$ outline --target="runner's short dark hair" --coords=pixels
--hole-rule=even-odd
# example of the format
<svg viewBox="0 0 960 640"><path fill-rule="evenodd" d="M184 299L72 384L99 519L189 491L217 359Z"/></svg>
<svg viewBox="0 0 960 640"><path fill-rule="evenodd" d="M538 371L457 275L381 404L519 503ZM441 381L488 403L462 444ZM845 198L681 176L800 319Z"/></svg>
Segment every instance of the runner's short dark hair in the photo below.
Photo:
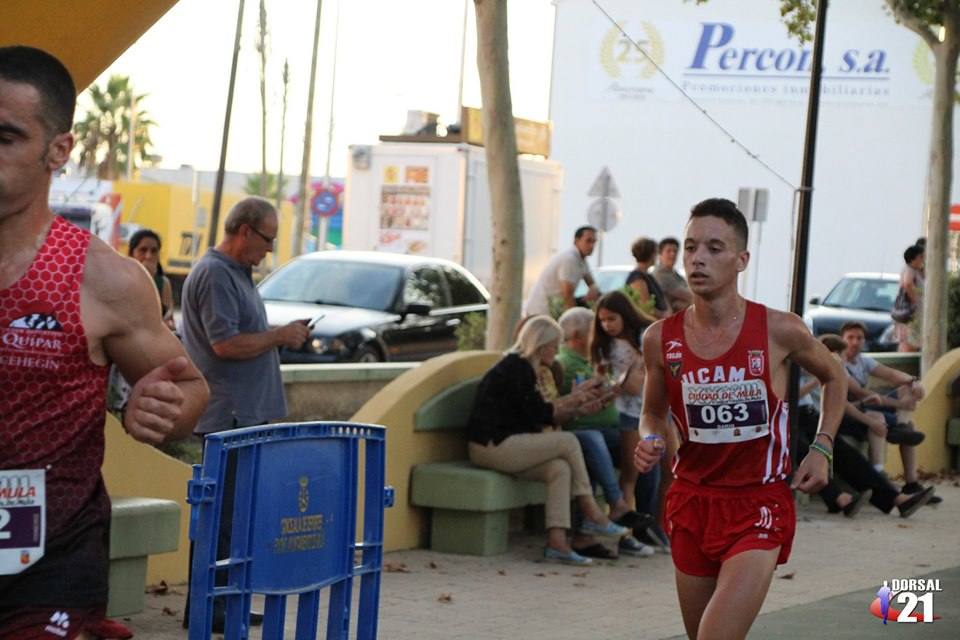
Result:
<svg viewBox="0 0 960 640"><path fill-rule="evenodd" d="M678 250L680 245L678 240L673 237L664 237L658 244L658 253L662 253L665 248L669 246L676 247Z"/></svg>
<svg viewBox="0 0 960 640"><path fill-rule="evenodd" d="M848 321L841 326L839 334L842 336L846 334L849 330L860 330L866 337L867 333L867 329L865 325L861 322L857 321Z"/></svg>
<svg viewBox="0 0 960 640"><path fill-rule="evenodd" d="M734 228L735 233L742 244L741 249L745 250L748 245L748 226L744 215L731 200L720 198L710 198L700 202L691 209L690 218L716 217L721 219Z"/></svg>
<svg viewBox="0 0 960 640"><path fill-rule="evenodd" d="M574 239L577 240L581 238L584 233L588 232L592 232L596 234L597 230L594 226L587 225L576 228Z"/></svg>
<svg viewBox="0 0 960 640"><path fill-rule="evenodd" d="M54 135L71 131L76 102L76 87L68 70L57 58L40 49L24 46L0 47L0 78L10 82L29 84L39 93L42 103L40 116L49 134Z"/></svg>
<svg viewBox="0 0 960 640"><path fill-rule="evenodd" d="M905 250L903 255L904 261L907 265L910 263L919 256L925 253L925 247L917 245L912 245Z"/></svg>

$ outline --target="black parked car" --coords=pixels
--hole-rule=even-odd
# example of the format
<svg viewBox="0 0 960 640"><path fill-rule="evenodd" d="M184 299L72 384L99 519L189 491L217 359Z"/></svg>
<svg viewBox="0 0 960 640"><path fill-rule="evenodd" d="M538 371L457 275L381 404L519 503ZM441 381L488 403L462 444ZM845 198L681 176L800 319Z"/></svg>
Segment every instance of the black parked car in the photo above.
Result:
<svg viewBox="0 0 960 640"><path fill-rule="evenodd" d="M804 320L816 337L829 332L839 334L841 326L846 322L859 321L867 327L865 351L891 351L897 348L892 320L890 313L899 289L899 275L876 273L848 273L836 284L821 302L819 298L810 299L810 307L804 315Z"/></svg>
<svg viewBox="0 0 960 640"><path fill-rule="evenodd" d="M264 301L270 326L279 326L298 319L311 320L311 336L299 350L280 349L282 363L303 363L419 361L457 349L456 329L467 313L487 311L489 295L484 287L462 266L446 260L381 252L324 251L304 255L294 259L266 278L258 287Z"/></svg>

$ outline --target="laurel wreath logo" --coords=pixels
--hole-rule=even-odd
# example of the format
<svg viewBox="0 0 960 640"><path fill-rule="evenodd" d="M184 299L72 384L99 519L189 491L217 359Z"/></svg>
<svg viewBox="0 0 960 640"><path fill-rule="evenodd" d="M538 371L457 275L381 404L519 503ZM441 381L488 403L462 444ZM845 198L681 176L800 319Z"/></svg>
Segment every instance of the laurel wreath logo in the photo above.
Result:
<svg viewBox="0 0 960 640"><path fill-rule="evenodd" d="M600 63L607 75L613 78L620 78L623 72L622 65L636 65L636 74L641 79L648 79L655 74L656 68L651 59L661 66L664 62L664 42L659 32L650 22L641 22L646 44L645 49L647 56L638 50L624 37L616 26L612 26L605 34L602 40L599 53ZM626 25L625 21L620 25Z"/></svg>

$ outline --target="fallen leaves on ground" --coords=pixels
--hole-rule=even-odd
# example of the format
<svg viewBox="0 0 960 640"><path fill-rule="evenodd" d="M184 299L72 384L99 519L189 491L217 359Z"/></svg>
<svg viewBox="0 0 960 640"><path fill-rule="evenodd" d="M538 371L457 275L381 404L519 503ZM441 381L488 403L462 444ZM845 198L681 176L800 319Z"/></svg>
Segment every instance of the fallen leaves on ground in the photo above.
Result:
<svg viewBox="0 0 960 640"><path fill-rule="evenodd" d="M575 587L582 588L587 586L587 584L582 582L574 582L573 585Z"/></svg>
<svg viewBox="0 0 960 640"><path fill-rule="evenodd" d="M178 613L178 611L170 609L169 607L163 607L162 612L163 615L170 616L176 616Z"/></svg>
<svg viewBox="0 0 960 640"><path fill-rule="evenodd" d="M407 566L403 563L396 562L398 563L385 563L384 570L389 573L411 573Z"/></svg>
<svg viewBox="0 0 960 640"><path fill-rule="evenodd" d="M502 569L500 569L496 572L500 575L503 576L507 575L506 571Z"/></svg>
<svg viewBox="0 0 960 640"><path fill-rule="evenodd" d="M780 579L789 580L793 580L795 576L795 572L790 572L792 573L785 574L781 576L779 576Z"/></svg>
<svg viewBox="0 0 960 640"><path fill-rule="evenodd" d="M912 526L908 524L906 524L898 523L897 526L898 528L907 529L912 528Z"/></svg>
<svg viewBox="0 0 960 640"><path fill-rule="evenodd" d="M437 600L438 602L445 603L452 603L452 593L441 593Z"/></svg>
<svg viewBox="0 0 960 640"><path fill-rule="evenodd" d="M145 593L156 595L167 595L169 592L169 586L165 581L161 580L159 584L146 586Z"/></svg>
<svg viewBox="0 0 960 640"><path fill-rule="evenodd" d="M575 573L572 575L575 577L581 578L586 577L589 573L589 571L585 571L581 572Z"/></svg>
<svg viewBox="0 0 960 640"><path fill-rule="evenodd" d="M431 569L438 569L439 567L440 566L436 563L437 562L431 561L428 563L428 567Z"/></svg>
<svg viewBox="0 0 960 640"><path fill-rule="evenodd" d="M548 574L541 572L539 572L534 574L535 577L546 577L547 575Z"/></svg>

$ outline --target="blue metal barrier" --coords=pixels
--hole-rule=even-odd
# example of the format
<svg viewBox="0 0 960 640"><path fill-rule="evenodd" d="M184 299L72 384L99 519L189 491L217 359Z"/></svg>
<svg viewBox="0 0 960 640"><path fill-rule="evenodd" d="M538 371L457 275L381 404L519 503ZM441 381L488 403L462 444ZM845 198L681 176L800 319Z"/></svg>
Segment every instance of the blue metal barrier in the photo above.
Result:
<svg viewBox="0 0 960 640"><path fill-rule="evenodd" d="M297 596L296 639L316 639L322 590L329 589L326 637L330 640L349 638L354 577L360 577L356 639L376 639L383 546L383 508L393 506L393 488L385 486L385 429L379 426L350 423L299 423L243 428L206 436L203 464L193 466L193 478L188 484L188 498L191 508L190 538L194 546L189 610L189 639L196 640L210 638L215 598L225 601L225 636L227 640L248 638L252 594L265 595L263 639L283 639L287 597ZM364 449L363 510L362 542L356 542L361 441ZM221 520L230 521L229 540L218 541Z"/></svg>

